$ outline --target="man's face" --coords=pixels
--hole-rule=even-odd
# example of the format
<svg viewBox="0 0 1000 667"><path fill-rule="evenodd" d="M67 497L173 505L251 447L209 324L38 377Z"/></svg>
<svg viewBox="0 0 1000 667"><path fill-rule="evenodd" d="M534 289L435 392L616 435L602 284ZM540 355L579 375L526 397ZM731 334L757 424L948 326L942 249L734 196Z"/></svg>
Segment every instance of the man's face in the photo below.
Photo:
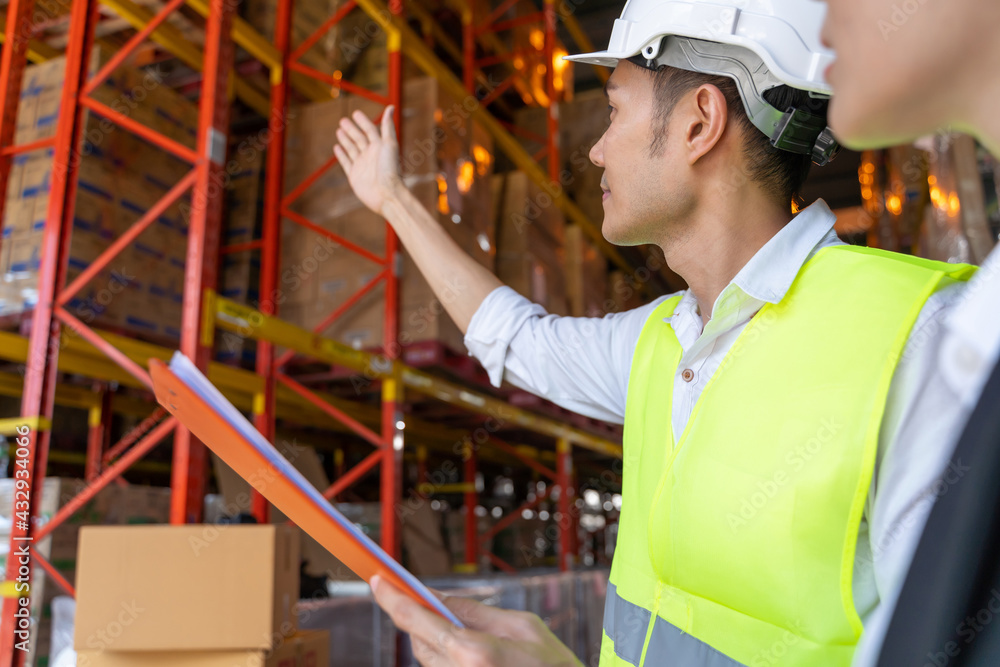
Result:
<svg viewBox="0 0 1000 667"><path fill-rule="evenodd" d="M675 192L684 188L679 178L670 179L666 173L670 166L670 141L654 154L650 152L653 136L653 110L655 100L652 77L632 63L622 61L612 74L606 87L610 110L610 126L589 154L593 163L605 169L602 181L604 218L603 233L608 242L620 245L634 245L662 242L664 229L672 219L671 203L676 201Z"/></svg>
<svg viewBox="0 0 1000 667"><path fill-rule="evenodd" d="M866 148L902 143L945 126L963 122L972 69L970 65L984 45L994 40L998 2L994 0L827 0L828 13L823 32L823 41L835 50L837 58L827 75L834 91L830 114L831 124L839 139L853 148Z"/></svg>

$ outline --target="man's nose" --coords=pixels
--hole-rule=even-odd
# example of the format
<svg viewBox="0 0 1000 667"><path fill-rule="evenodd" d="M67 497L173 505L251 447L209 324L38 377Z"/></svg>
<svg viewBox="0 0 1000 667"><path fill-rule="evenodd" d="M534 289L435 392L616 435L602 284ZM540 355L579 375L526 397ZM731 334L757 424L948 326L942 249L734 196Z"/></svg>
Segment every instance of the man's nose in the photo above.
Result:
<svg viewBox="0 0 1000 667"><path fill-rule="evenodd" d="M590 151L589 156L590 160L598 167L604 167L604 159L603 144L605 135L602 135L600 139L596 142Z"/></svg>

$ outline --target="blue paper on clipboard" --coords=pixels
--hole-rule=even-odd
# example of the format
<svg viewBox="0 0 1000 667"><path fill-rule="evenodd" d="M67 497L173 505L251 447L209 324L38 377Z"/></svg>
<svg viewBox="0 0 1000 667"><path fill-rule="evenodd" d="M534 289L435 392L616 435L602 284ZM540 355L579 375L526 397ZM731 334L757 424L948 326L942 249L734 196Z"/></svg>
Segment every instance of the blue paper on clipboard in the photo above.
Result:
<svg viewBox="0 0 1000 667"><path fill-rule="evenodd" d="M179 352L175 352L169 364L170 371L231 426L271 464L277 473L285 477L312 503L320 509L383 566L404 582L431 607L458 627L464 627L460 620L424 584L392 558L357 526L342 514L290 463L279 452L221 393L197 368L188 358Z"/></svg>

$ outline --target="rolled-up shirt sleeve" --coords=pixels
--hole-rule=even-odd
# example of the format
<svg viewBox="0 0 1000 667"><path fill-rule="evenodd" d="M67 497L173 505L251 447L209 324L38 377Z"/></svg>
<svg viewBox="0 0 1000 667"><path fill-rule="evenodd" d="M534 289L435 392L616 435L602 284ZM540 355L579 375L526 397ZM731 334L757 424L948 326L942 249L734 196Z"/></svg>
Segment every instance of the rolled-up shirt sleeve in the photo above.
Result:
<svg viewBox="0 0 1000 667"><path fill-rule="evenodd" d="M633 352L641 330L652 311L666 296L640 308L599 318L578 318L555 316L505 285L490 293L473 316L465 338L466 348L485 368L493 385L499 387L503 380L580 414L614 423L623 423L628 378Z"/></svg>

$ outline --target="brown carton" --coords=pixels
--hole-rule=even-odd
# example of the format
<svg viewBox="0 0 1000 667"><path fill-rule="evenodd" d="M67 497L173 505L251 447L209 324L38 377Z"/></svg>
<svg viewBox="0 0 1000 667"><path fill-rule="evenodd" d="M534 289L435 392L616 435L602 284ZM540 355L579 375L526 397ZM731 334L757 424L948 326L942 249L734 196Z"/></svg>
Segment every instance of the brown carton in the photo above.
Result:
<svg viewBox="0 0 1000 667"><path fill-rule="evenodd" d="M273 648L263 650L219 651L118 652L111 650L88 650L78 652L77 667L173 667L178 664L187 667L324 667L329 664L329 632L312 630L297 632L294 636L278 641Z"/></svg>
<svg viewBox="0 0 1000 667"><path fill-rule="evenodd" d="M114 651L149 651L266 649L295 631L297 621L294 606L298 599L299 547L290 526L190 525L176 526L89 527L81 530L77 575L77 608L74 646L79 650L109 648ZM108 627L112 622L121 624L116 637L110 638Z"/></svg>

